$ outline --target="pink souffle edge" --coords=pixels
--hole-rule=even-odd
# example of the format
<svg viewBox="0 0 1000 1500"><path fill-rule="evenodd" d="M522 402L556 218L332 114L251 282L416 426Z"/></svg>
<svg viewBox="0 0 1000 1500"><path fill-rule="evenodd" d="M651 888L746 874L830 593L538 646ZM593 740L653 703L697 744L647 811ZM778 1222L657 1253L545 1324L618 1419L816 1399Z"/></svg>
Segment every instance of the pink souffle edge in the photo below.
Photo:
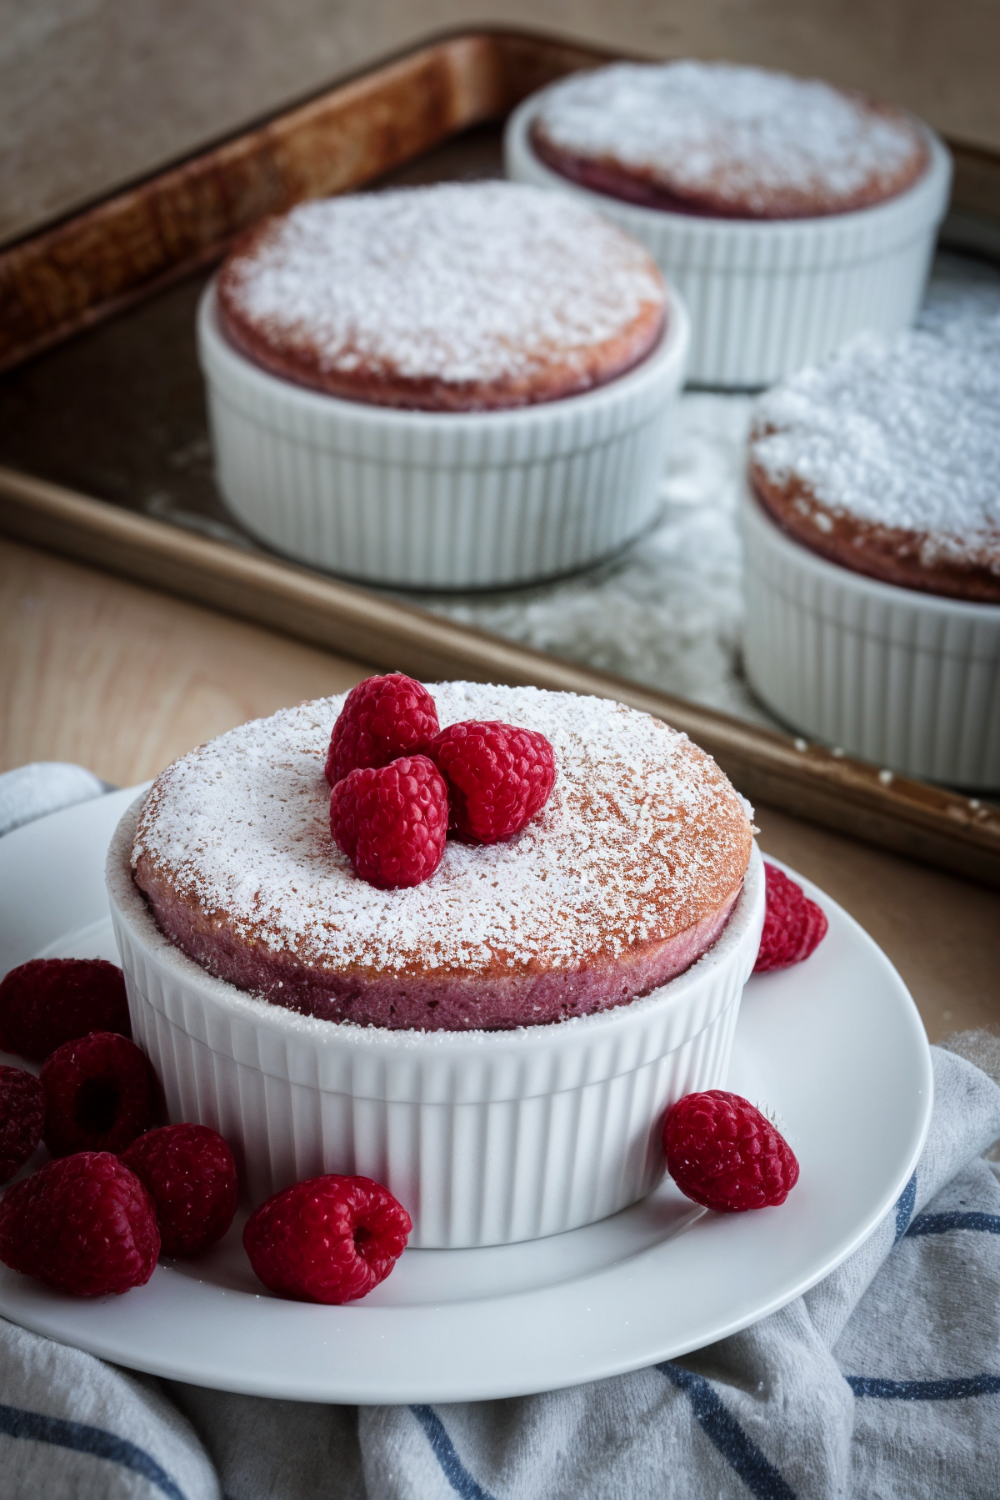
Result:
<svg viewBox="0 0 1000 1500"><path fill-rule="evenodd" d="M482 976L376 974L328 971L308 967L292 957L237 943L224 928L206 931L192 919L191 909L167 891L145 892L145 898L162 932L207 972L283 1008L322 1019L388 1029L432 1031L501 1030L549 1024L614 1008L644 996L685 972L719 940L743 888L743 879L723 902L690 927L666 939L650 941L618 957L600 958L574 968L555 968L536 974Z"/></svg>

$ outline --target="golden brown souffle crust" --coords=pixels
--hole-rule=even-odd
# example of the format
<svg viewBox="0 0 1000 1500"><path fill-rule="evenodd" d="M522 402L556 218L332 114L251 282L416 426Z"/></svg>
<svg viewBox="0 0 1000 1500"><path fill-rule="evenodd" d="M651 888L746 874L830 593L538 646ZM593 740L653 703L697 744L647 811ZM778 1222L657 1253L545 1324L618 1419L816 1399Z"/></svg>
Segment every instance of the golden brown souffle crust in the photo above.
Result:
<svg viewBox="0 0 1000 1500"><path fill-rule="evenodd" d="M892 585L976 603L1000 604L1000 314L964 314L889 338L867 335L820 364L799 372L770 390L757 405L748 453L750 485L762 507L791 537L832 562Z"/></svg>
<svg viewBox="0 0 1000 1500"><path fill-rule="evenodd" d="M279 1005L336 1021L421 1030L499 1029L549 1023L627 1003L687 969L717 940L741 891L753 843L746 806L710 757L665 724L612 702L532 689L449 683L432 686L442 726L467 718L497 719L542 731L553 742L558 776L547 806L518 836L499 845L473 846L450 840L437 874L411 890L380 891L360 880L330 837L323 757L342 698L319 700L233 730L177 762L158 778L141 812L132 854L133 875L164 933L208 972Z"/></svg>
<svg viewBox="0 0 1000 1500"><path fill-rule="evenodd" d="M925 137L914 119L889 104L817 81L732 64L685 61L663 64L616 64L568 79L547 90L529 133L535 154L555 172L595 192L661 211L717 218L780 220L820 217L872 207L904 192L927 170L930 157Z"/></svg>
<svg viewBox="0 0 1000 1500"><path fill-rule="evenodd" d="M628 235L580 205L563 203L536 188L492 181L410 189L312 202L260 224L238 243L219 272L217 313L227 339L254 363L284 379L348 401L436 412L487 411L534 405L584 393L629 372L658 346L666 325L666 293L661 274L647 252Z"/></svg>

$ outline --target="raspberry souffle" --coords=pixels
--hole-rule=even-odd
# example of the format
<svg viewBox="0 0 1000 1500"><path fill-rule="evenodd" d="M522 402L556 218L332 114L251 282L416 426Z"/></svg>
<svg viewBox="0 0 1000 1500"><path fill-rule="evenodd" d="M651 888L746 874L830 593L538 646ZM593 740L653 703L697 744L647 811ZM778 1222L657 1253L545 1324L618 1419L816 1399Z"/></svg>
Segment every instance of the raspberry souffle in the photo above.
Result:
<svg viewBox="0 0 1000 1500"><path fill-rule="evenodd" d="M625 1004L685 971L717 941L740 893L751 855L752 831L744 803L709 756L661 722L605 699L459 682L412 688L399 748L366 684L347 698L317 700L235 729L184 757L158 777L139 818L132 852L133 875L163 932L206 971L279 1006L323 1018L391 1029L458 1031L536 1026ZM503 786L492 782L498 764L513 768ZM352 723L332 736L342 710Z"/></svg>
<svg viewBox="0 0 1000 1500"><path fill-rule="evenodd" d="M764 509L791 537L833 562L897 586L973 601L1000 602L1000 315L979 319L957 318L934 330L913 330L890 340L868 336L819 365L805 369L769 392L757 406L750 445L750 482Z"/></svg>
<svg viewBox="0 0 1000 1500"><path fill-rule="evenodd" d="M862 329L891 333L909 325L919 307L938 225L947 208L951 169L945 145L920 121L889 104L812 79L728 63L687 60L664 63L621 63L572 75L540 91L517 107L504 130L507 175L597 208L644 243L688 304L693 324L688 380L727 387L761 387L836 348Z"/></svg>
<svg viewBox="0 0 1000 1500"><path fill-rule="evenodd" d="M342 398L379 405L441 412L498 410L554 400L592 389L626 372L650 353L664 332L666 295L662 277L650 255L625 233L580 205L561 204L535 188L492 182L412 188L310 202L260 224L232 251L218 279L218 304L222 330L239 351L278 376Z"/></svg>
<svg viewBox="0 0 1000 1500"><path fill-rule="evenodd" d="M793 219L856 211L904 192L928 168L928 145L916 121L892 106L812 80L751 67L688 60L659 64L622 63L571 77L548 90L531 129L532 144L543 161L571 180L617 198L670 212L753 220Z"/></svg>
<svg viewBox="0 0 1000 1500"><path fill-rule="evenodd" d="M660 511L660 480L670 437L669 411L683 384L689 340L688 315L644 245L588 207L555 199L537 187L469 181L309 201L257 225L236 245L203 296L198 313L199 352L206 379L218 483L231 513L260 541L313 567L376 583L425 588L493 587L560 575L611 553L644 529Z"/></svg>
<svg viewBox="0 0 1000 1500"><path fill-rule="evenodd" d="M800 732L896 772L975 790L1000 788L1000 393L1000 313L960 309L892 338L867 335L773 387L756 406L749 447L749 481L743 502L746 609L744 653L747 674L757 694L780 719Z"/></svg>

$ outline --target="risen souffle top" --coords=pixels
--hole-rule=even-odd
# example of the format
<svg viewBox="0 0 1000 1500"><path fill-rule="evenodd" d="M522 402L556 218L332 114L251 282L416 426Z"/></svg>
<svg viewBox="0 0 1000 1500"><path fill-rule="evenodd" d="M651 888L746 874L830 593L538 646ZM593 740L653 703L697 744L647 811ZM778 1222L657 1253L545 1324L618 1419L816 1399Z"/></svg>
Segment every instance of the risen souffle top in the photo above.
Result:
<svg viewBox="0 0 1000 1500"><path fill-rule="evenodd" d="M459 682L431 686L442 726L468 718L497 719L544 732L554 747L558 775L544 812L509 841L480 847L449 840L438 872L418 887L385 891L361 881L330 836L324 757L343 698L321 699L235 729L177 761L156 780L140 815L132 856L134 875L164 932L211 973L294 1010L365 1024L428 1029L498 1028L548 1022L616 1005L652 990L696 960L718 938L742 886L753 839L745 804L710 757L664 723L610 701L526 688L489 687Z"/></svg>
<svg viewBox="0 0 1000 1500"><path fill-rule="evenodd" d="M219 275L218 304L223 331L242 353L279 376L339 397L383 405L450 411L519 407L582 393L635 367L658 343L665 327L666 293L661 274L647 252L632 238L583 206L532 187L486 181L406 189L306 203L255 228L231 253Z"/></svg>
<svg viewBox="0 0 1000 1500"><path fill-rule="evenodd" d="M751 480L764 507L797 539L834 561L898 585L979 601L1000 603L1000 314L990 316L960 315L891 338L867 334L822 363L802 370L767 393L756 408L750 447Z"/></svg>
<svg viewBox="0 0 1000 1500"><path fill-rule="evenodd" d="M731 64L686 61L663 64L617 64L570 77L545 91L532 128L532 143L538 155L558 172L597 191L664 210L747 219L787 219L840 213L878 204L908 188L926 169L929 158L925 135L913 119L892 106L812 80Z"/></svg>

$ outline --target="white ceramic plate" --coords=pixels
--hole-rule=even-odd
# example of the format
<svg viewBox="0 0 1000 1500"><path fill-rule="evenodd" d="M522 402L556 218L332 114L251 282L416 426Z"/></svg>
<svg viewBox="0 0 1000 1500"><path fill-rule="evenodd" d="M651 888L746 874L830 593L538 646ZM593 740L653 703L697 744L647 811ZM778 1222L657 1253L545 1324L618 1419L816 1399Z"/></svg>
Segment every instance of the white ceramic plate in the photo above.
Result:
<svg viewBox="0 0 1000 1500"><path fill-rule="evenodd" d="M215 1251L198 1261L161 1263L148 1285L119 1298L75 1301L0 1267L0 1313L16 1323L131 1368L231 1391L294 1399L352 1403L441 1402L529 1394L610 1376L673 1357L749 1325L815 1284L863 1241L895 1201L913 1170L926 1133L932 1101L930 1057L921 1021L903 982L873 941L834 903L803 881L829 915L830 934L808 962L783 973L752 978L744 996L729 1085L770 1112L801 1162L801 1180L783 1207L732 1217L704 1213L667 1183L638 1205L598 1224L540 1241L483 1250L407 1251L388 1280L358 1305L326 1308L274 1299L256 1282L240 1245L241 1220ZM52 815L0 839L0 973L38 953L116 958L103 885L104 852L116 822L136 793L133 788Z"/></svg>

